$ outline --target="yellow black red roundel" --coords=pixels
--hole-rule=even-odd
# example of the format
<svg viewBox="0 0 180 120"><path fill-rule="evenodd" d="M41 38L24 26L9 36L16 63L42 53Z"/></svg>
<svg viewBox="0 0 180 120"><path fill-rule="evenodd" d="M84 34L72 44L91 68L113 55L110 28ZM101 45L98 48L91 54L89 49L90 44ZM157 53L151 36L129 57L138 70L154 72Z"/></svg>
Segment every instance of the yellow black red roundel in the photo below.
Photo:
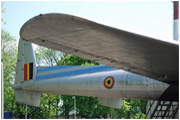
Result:
<svg viewBox="0 0 180 120"><path fill-rule="evenodd" d="M111 89L114 85L114 78L111 76L109 76L105 78L104 82L104 86L109 89Z"/></svg>

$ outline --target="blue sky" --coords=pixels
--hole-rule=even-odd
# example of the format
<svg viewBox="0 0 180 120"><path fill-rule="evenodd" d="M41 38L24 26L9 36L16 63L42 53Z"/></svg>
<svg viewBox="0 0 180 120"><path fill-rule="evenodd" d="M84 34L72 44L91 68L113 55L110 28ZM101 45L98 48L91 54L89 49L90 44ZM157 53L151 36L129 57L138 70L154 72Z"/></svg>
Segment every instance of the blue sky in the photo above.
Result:
<svg viewBox="0 0 180 120"><path fill-rule="evenodd" d="M173 6L172 2L168 1L147 1L149 2L143 1L105 1L101 2L101 1L62 1L38 1L40 2L34 1L4 1L4 8L6 9L5 13L1 14L3 18L8 24L0 26L7 31L13 36L19 39L19 33L20 29L25 22L36 15L48 13L62 13L74 15L98 22L107 25L118 28L118 29L122 29L149 36L162 39L172 40L173 28Z"/></svg>

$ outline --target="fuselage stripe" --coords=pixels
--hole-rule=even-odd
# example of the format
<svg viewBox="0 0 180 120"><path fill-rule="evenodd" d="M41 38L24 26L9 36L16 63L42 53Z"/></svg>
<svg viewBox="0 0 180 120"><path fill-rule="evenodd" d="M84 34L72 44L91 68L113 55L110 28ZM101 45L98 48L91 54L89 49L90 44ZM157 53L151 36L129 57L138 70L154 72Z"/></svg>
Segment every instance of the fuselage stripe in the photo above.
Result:
<svg viewBox="0 0 180 120"><path fill-rule="evenodd" d="M82 74L95 72L108 70L113 69L111 70L115 70L117 69L112 67L106 66L95 66L97 67L83 69L73 70L62 72L50 74L41 75L36 77L36 79L41 79L50 78L63 76L74 75Z"/></svg>
<svg viewBox="0 0 180 120"><path fill-rule="evenodd" d="M24 81L28 80L27 79L27 64L24 64Z"/></svg>
<svg viewBox="0 0 180 120"><path fill-rule="evenodd" d="M78 67L75 65L73 66L57 66L44 68L41 68L37 70L38 73L43 72L55 70L67 68Z"/></svg>
<svg viewBox="0 0 180 120"><path fill-rule="evenodd" d="M27 64L27 80L29 80L29 64Z"/></svg>
<svg viewBox="0 0 180 120"><path fill-rule="evenodd" d="M50 74L58 73L63 72L74 71L82 69L86 69L90 68L101 67L99 66L82 66L76 65L76 66L68 68L63 67L62 69L61 67L58 69L53 69L53 66L51 71L39 72L37 72L37 76L40 76ZM102 66L102 65L101 64L101 66Z"/></svg>
<svg viewBox="0 0 180 120"><path fill-rule="evenodd" d="M33 63L29 63L29 79L33 79Z"/></svg>

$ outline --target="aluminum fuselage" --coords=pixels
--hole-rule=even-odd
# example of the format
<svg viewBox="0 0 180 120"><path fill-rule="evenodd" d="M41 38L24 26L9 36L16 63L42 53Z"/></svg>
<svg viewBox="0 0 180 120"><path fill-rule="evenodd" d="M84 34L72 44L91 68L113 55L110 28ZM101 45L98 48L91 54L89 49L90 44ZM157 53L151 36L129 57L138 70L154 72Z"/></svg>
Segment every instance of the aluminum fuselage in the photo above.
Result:
<svg viewBox="0 0 180 120"><path fill-rule="evenodd" d="M63 94L71 95L88 96L104 97L111 98L122 98L143 99L149 99L158 100L159 98L168 87L169 85L166 83L160 82L156 80L146 77L131 73L127 72L123 70L111 70L113 71L108 71L92 73L77 75L62 77L50 78L46 79L34 80L24 81L23 83L19 83L14 86L14 89L21 89L23 90L37 92L42 93ZM114 84L112 88L107 88L104 84L104 80L109 76L110 76L114 78Z"/></svg>

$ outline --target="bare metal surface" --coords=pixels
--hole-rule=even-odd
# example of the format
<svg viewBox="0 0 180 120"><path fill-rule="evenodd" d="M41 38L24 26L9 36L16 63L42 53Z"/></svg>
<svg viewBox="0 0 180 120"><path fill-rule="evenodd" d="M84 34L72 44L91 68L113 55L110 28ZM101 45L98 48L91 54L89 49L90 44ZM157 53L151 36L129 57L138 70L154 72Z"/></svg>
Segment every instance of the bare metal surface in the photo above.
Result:
<svg viewBox="0 0 180 120"><path fill-rule="evenodd" d="M41 94L37 92L28 91L20 90L16 90L15 93L15 97L16 95L15 99L17 103L18 102L33 106L39 107L40 103Z"/></svg>
<svg viewBox="0 0 180 120"><path fill-rule="evenodd" d="M15 66L17 66L16 69L15 83L19 83L23 81L24 77L24 41L23 40L19 40L18 49L18 50L17 65Z"/></svg>
<svg viewBox="0 0 180 120"><path fill-rule="evenodd" d="M98 97L98 103L102 105L114 108L119 109L121 108L122 102L122 98L106 98Z"/></svg>
<svg viewBox="0 0 180 120"><path fill-rule="evenodd" d="M34 56L34 52L32 46L33 45L29 42L25 41L21 39L19 41L18 50L17 65L16 70L16 74L15 83L19 83L23 81L24 81L24 64L31 63L32 61L33 65L33 79L36 79L36 71L37 73L36 62Z"/></svg>
<svg viewBox="0 0 180 120"><path fill-rule="evenodd" d="M101 97L112 98L126 98L139 99L143 99L158 100L163 93L168 87L169 85L166 83L160 82L149 78L134 74L121 70L114 70L112 71L100 72L88 74L77 75L65 77L52 78L48 79L38 80L31 80L20 83L15 85L14 89L18 90L22 90L35 92L44 93L63 94L70 95L91 96ZM111 89L107 89L104 85L104 81L106 77L111 76L112 76L114 79L114 85Z"/></svg>
<svg viewBox="0 0 180 120"><path fill-rule="evenodd" d="M90 21L74 16L62 14L47 14L45 15L37 16L31 19L25 23L21 29L20 34L21 38L25 40L30 41L39 45L58 50L88 59L93 60L96 62L135 73L152 78L169 83L177 83L179 79L179 45L165 42L151 38L135 34L125 31L98 24L94 22Z"/></svg>

